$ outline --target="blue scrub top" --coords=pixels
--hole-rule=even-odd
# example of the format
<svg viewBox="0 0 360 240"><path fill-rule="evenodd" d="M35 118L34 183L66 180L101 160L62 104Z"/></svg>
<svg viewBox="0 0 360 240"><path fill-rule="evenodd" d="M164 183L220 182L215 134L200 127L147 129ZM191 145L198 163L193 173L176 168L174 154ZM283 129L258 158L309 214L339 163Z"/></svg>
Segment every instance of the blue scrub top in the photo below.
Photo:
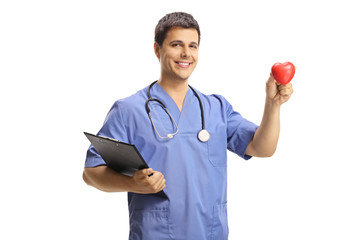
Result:
<svg viewBox="0 0 360 240"><path fill-rule="evenodd" d="M228 239L227 208L227 149L247 160L252 157L245 155L245 151L258 126L242 117L239 113L234 111L231 105L221 95L205 95L196 90L200 97L204 110L205 126L211 135L208 142L200 142L196 136L201 128L201 112L198 100L190 87L186 95L181 113L174 101L160 85L156 83L151 89L151 95L164 103L178 125L179 131L172 139L160 139L155 132L145 108L145 103L148 98L147 93L148 87L127 98L116 101L107 116L103 126L98 134L102 135L135 145L145 160L152 169L162 172L166 180L166 187L164 191L169 199L164 199L152 194L144 194L128 193L128 202L130 222L130 232L129 239L134 240L142 239L151 240L172 239L219 240ZM151 102L150 107L153 120L156 127L162 137L174 132L175 128L168 115L157 102ZM94 167L106 164L91 145L87 153L85 167Z"/></svg>

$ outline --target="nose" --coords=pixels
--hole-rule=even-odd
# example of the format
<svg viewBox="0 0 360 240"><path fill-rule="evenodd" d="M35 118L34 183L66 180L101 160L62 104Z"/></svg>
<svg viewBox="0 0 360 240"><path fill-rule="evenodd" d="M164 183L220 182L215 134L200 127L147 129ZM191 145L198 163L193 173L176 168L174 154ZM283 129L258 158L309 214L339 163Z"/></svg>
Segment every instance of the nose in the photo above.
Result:
<svg viewBox="0 0 360 240"><path fill-rule="evenodd" d="M185 59L190 57L191 53L189 47L187 47L185 46L182 51L181 56L182 58L186 58Z"/></svg>

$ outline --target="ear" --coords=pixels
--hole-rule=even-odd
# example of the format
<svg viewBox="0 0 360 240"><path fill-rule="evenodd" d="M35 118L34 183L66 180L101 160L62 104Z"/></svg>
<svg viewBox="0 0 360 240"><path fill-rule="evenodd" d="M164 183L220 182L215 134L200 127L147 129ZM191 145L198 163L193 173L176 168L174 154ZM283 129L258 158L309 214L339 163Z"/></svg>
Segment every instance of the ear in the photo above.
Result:
<svg viewBox="0 0 360 240"><path fill-rule="evenodd" d="M154 44L154 50L155 54L160 61L160 47L158 43L156 41Z"/></svg>

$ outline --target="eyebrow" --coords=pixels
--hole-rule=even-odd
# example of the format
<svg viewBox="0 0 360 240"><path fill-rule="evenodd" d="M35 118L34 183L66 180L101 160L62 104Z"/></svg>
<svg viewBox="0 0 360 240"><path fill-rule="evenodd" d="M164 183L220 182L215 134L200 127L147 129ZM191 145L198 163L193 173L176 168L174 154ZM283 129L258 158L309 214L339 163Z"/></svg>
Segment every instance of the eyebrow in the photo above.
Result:
<svg viewBox="0 0 360 240"><path fill-rule="evenodd" d="M183 41L179 40L173 40L175 41L171 41L170 44L179 43L185 43ZM190 42L190 44L193 44L198 45L198 43L196 42Z"/></svg>

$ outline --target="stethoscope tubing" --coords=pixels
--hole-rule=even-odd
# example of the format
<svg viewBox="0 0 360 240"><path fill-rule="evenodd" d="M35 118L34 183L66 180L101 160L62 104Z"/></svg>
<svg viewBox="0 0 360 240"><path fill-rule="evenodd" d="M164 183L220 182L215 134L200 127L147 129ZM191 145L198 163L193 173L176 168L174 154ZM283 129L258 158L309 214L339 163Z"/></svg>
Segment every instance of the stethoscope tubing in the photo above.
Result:
<svg viewBox="0 0 360 240"><path fill-rule="evenodd" d="M154 98L152 98L150 91L153 85L157 83L157 80L152 83L148 86L147 92L148 98L145 104L147 113L148 113L149 117L154 128L158 136L163 139L171 138L178 133L179 130L176 123L171 115L163 102L158 99ZM176 133L169 134L165 137L161 137L156 128L152 119L150 112L149 103L151 101L155 101L160 104L169 115L173 121L177 129ZM207 142L210 137L210 136L209 132L205 129L205 124L204 111L201 99L197 92L196 93L195 89L188 85L195 95L198 100L201 112L201 117L202 129L199 131L198 136L199 140L203 142Z"/></svg>

